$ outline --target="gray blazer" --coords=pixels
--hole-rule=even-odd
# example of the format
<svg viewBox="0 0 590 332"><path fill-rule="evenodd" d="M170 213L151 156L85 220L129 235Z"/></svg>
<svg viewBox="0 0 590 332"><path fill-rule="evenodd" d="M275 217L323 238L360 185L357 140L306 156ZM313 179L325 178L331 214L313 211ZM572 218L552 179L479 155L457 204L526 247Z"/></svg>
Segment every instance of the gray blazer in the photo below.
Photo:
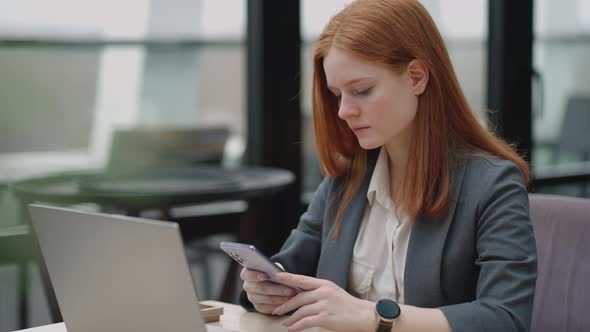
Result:
<svg viewBox="0 0 590 332"><path fill-rule="evenodd" d="M455 332L490 331L529 331L537 272L536 248L530 221L528 197L521 170L512 162L492 157L474 157L457 161L453 174L452 204L445 218L433 220L418 215L413 226L407 253L404 280L405 303L419 307L440 308ZM364 183L344 211L340 235L333 240L335 216L338 204L332 201L336 189L343 179L327 178L322 182L309 206L279 252L272 259L282 264L287 271L330 280L343 288L347 287L351 257L367 201L366 195L378 153L372 153Z"/></svg>

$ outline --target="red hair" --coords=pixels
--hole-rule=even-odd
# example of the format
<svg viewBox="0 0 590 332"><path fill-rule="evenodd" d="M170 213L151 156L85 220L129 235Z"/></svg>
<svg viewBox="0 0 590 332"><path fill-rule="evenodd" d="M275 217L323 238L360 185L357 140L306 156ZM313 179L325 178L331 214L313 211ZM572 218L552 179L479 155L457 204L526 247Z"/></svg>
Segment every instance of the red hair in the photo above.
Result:
<svg viewBox="0 0 590 332"><path fill-rule="evenodd" d="M387 65L396 72L405 69L410 61L418 58L425 64L429 72L429 79L425 91L419 96L418 110L414 119L414 135L410 144L408 165L394 195L394 200L398 209L413 218L421 214L431 217L440 217L446 214L451 201L451 192L453 155L463 148L481 152L514 162L521 170L527 184L530 176L528 164L518 155L514 148L481 126L470 109L457 80L446 48L441 36L428 12L417 0L358 0L349 5L330 20L316 43L313 58L313 114L317 148L322 170L329 177L344 176L345 180L341 189L341 199L336 218L337 235L339 230L343 211L363 182L367 170L368 152L359 145L357 139L344 121L338 118L338 101L328 89L323 64L324 59L333 46L370 62Z"/></svg>

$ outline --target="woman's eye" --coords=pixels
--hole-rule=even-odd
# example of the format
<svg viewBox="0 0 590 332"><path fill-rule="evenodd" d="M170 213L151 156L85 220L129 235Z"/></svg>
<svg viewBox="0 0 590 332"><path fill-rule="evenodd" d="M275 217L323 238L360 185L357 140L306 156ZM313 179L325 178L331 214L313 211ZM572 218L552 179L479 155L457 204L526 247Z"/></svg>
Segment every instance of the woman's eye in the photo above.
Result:
<svg viewBox="0 0 590 332"><path fill-rule="evenodd" d="M363 90L353 92L354 95L359 95L364 96L369 94L372 88L368 88Z"/></svg>

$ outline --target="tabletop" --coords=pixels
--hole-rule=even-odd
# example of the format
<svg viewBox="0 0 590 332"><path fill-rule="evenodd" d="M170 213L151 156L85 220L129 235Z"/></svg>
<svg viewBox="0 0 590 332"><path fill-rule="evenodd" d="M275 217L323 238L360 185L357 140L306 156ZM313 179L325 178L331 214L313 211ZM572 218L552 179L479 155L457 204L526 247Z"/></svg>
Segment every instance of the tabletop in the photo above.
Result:
<svg viewBox="0 0 590 332"><path fill-rule="evenodd" d="M285 187L294 180L294 175L289 170L261 167L242 167L231 169L208 166L194 166L190 167L176 168L138 169L132 173L110 174L99 171L71 171L44 177L33 178L15 182L11 186L16 196L27 203L36 201L61 204L75 204L88 202L106 205L115 205L138 209L166 207L174 205L204 203L225 200L242 200L274 193Z"/></svg>
<svg viewBox="0 0 590 332"><path fill-rule="evenodd" d="M222 305L224 308L224 313L218 322L209 323L208 325L221 327L225 329L243 332L254 332L287 331L288 329L280 324L286 317L275 317L258 313L245 311L242 307L232 304L215 301L204 301L201 303L213 305ZM19 330L23 332L67 332L64 322L50 325L42 326L25 330ZM317 328L311 328L304 331L313 332L329 332L329 330Z"/></svg>

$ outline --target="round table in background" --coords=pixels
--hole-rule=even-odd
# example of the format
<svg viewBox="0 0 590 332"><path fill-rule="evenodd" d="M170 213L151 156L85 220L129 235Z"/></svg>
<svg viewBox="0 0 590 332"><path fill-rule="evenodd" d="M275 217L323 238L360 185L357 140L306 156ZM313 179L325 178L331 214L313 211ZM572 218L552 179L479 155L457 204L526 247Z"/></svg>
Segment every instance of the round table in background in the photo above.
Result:
<svg viewBox="0 0 590 332"><path fill-rule="evenodd" d="M14 194L24 205L35 202L41 202L65 205L84 203L94 203L104 206L122 207L128 210L130 215L142 209L162 209L185 204L198 204L229 200L248 200L273 194L284 188L294 181L294 176L290 171L275 168L253 167L244 167L229 169L207 166L194 166L196 167L139 169L133 172L114 174L105 173L98 171L72 171L18 181L11 185Z"/></svg>
<svg viewBox="0 0 590 332"><path fill-rule="evenodd" d="M20 201L22 218L28 220L28 203L43 203L64 206L85 203L94 203L105 209L118 209L127 215L138 216L141 211L157 209L162 212L159 219L170 220L169 210L174 206L195 205L214 202L239 200L248 202L248 208L239 223L238 241L248 242L252 240L262 202L285 188L294 181L294 176L290 171L276 168L254 167L225 168L210 166L193 165L189 167L171 167L138 169L133 172L119 173L105 173L101 171L70 171L47 176L32 178L14 182L10 185L15 196ZM229 302L235 286L235 279L238 269L237 263L231 260L219 300ZM43 280L52 312L58 308L44 263L40 262Z"/></svg>

